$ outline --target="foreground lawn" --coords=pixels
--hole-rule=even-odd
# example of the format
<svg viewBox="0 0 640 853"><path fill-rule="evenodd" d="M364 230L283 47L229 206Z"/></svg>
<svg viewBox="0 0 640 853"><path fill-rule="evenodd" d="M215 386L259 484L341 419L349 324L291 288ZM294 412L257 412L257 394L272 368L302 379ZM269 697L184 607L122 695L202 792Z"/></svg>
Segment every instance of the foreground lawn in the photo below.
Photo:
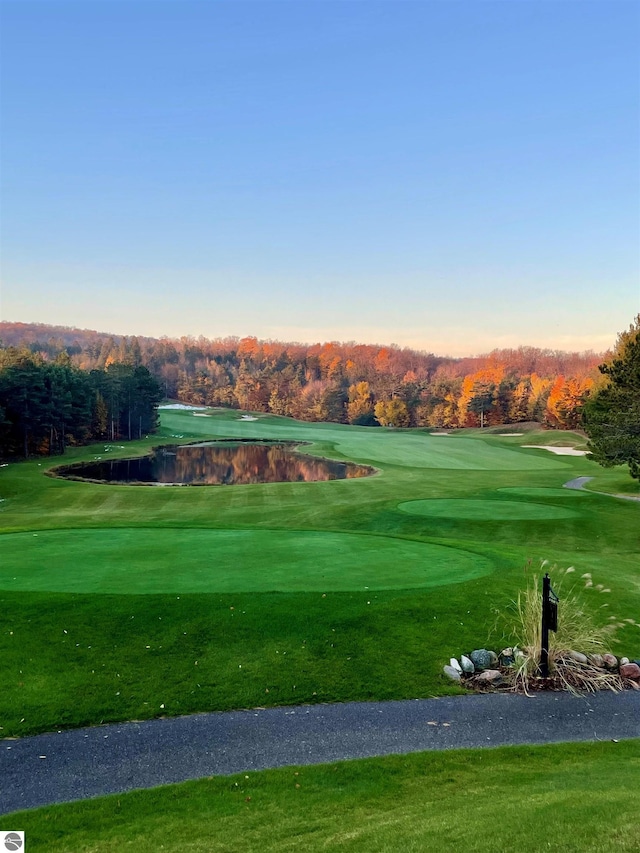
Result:
<svg viewBox="0 0 640 853"><path fill-rule="evenodd" d="M289 768L222 777L19 813L3 818L3 825L26 830L27 850L51 853L108 853L127 849L148 853L231 851L271 852L345 850L366 853L395 853L399 851L476 851L480 853L523 851L637 851L640 847L640 741L625 741L618 743L572 744L423 753L309 767Z"/></svg>
<svg viewBox="0 0 640 853"><path fill-rule="evenodd" d="M308 702L426 697L460 690L442 677L442 666L451 656L485 644L509 645L500 628L488 639L498 610L505 610L543 558L575 571L594 575L587 603L605 622L612 616L627 620L613 651L640 658L640 576L637 565L640 523L640 503L561 487L577 476L591 476L617 490L625 478L622 469L607 473L588 460L520 445L550 443L580 446L584 437L570 433L543 432L504 436L470 430L458 435L302 423L269 415L242 421L238 412L214 411L207 415L170 411L162 414L162 435L124 447L98 446L70 451L63 462L146 452L152 445L210 437L295 439L311 443L304 452L365 463L378 469L374 477L329 482L182 488L99 485L45 477L43 472L64 460L54 459L12 464L0 470L0 652L4 689L0 694L0 737L19 736L65 727L201 711ZM599 593L598 582L612 591Z"/></svg>

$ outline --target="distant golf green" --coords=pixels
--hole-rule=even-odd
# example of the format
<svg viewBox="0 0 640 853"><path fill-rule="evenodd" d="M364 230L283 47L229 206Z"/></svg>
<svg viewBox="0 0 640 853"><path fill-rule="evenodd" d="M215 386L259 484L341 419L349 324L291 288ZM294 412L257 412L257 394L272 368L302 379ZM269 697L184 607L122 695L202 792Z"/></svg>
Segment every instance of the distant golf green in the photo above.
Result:
<svg viewBox="0 0 640 853"><path fill-rule="evenodd" d="M507 641L500 628L490 637L497 611L505 612L542 561L576 569L571 578L591 573L594 587L585 591L585 603L603 622L613 617L624 625L612 651L640 657L640 578L637 567L640 502L595 493L638 489L622 468L605 471L584 456L556 455L521 446L551 443L584 447L584 435L533 430L520 437L470 430L439 437L422 431L297 422L288 418L218 409L198 412L164 409L159 434L140 441L69 449L65 456L14 463L0 469L0 655L5 688L0 694L0 734L7 737L101 722L270 705L424 697L461 691L441 673L450 656ZM152 447L210 439L263 439L305 442L304 454L376 467L375 475L353 479L212 486L142 486L78 482L43 475L57 465L146 455ZM565 489L562 484L584 475L592 492Z"/></svg>
<svg viewBox="0 0 640 853"><path fill-rule="evenodd" d="M55 531L15 534L0 537L0 588L9 590L125 594L187 592L373 590L439 586L468 580L492 572L490 560L458 549L390 537L356 534L255 530L155 530L118 528L112 531Z"/></svg>
<svg viewBox="0 0 640 853"><path fill-rule="evenodd" d="M581 498L583 501L587 493L574 489L563 488L525 487L506 487L499 490L502 493L510 494L525 497L530 497L534 498L538 497L565 498Z"/></svg>
<svg viewBox="0 0 640 853"><path fill-rule="evenodd" d="M548 519L564 519L578 516L577 512L561 507L523 502L484 500L436 500L433 499L400 503L398 509L411 515L426 516L441 518L483 520L525 520Z"/></svg>

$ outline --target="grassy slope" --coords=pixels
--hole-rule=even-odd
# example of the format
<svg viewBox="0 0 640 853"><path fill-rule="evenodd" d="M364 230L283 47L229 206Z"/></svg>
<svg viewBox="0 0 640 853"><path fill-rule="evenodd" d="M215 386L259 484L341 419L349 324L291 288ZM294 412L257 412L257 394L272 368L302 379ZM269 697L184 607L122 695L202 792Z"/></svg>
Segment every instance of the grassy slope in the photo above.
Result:
<svg viewBox="0 0 640 853"><path fill-rule="evenodd" d="M640 801L640 741L617 743L575 744L424 753L301 768L291 768L216 778L15 814L3 820L5 825L25 829L28 850L52 853L107 853L128 849L149 853L160 851L281 853L303 849L307 851L336 850L388 853L392 851L475 851L479 853L556 850L579 853L602 851L637 851L640 847L640 829L637 818Z"/></svg>
<svg viewBox="0 0 640 853"><path fill-rule="evenodd" d="M640 505L561 489L562 483L576 476L600 475L596 465L580 457L555 457L546 451L519 449L519 443L535 444L550 433L507 438L475 432L431 439L424 433L300 423L271 416L240 422L236 412L220 412L209 418L165 411L163 437L272 437L313 441L307 452L373 464L381 473L359 480L190 489L102 486L45 478L41 473L56 461L19 463L0 470L0 604L5 615L0 634L4 690L0 695L0 735L21 735L59 727L202 710L302 702L427 696L457 691L439 673L449 656L485 643L496 607L505 606L524 582L523 565L545 558L589 572L612 589L603 612L634 619L640 611L640 579L637 569ZM112 558L127 548L127 564L148 575L140 592L155 588L150 568L162 561L155 594L107 594L107 590L128 589L122 565ZM456 549L448 552L468 579L456 576L443 588L437 554L420 543ZM640 630L630 625L622 634L620 649L631 656L640 655ZM476 500L481 517L458 518L448 502ZM217 546L224 531L242 543L242 562ZM72 450L68 461L93 458L99 448ZM135 445L140 451L160 442L158 437ZM292 551L277 550L302 540L293 562ZM240 570L246 574L235 589L228 586ZM563 442L581 442L583 437L562 434ZM317 578L321 556L328 576ZM500 519L496 507L517 518ZM594 607L605 600L594 592ZM38 551L28 552L28 537Z"/></svg>

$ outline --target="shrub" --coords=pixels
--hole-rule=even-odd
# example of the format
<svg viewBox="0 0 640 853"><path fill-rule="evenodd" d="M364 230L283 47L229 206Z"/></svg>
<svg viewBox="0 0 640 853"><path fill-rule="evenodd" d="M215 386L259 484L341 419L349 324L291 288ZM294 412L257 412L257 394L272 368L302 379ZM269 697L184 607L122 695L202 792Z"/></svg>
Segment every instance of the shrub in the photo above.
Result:
<svg viewBox="0 0 640 853"><path fill-rule="evenodd" d="M595 655L606 653L622 623L612 615L604 624L597 614L607 603L594 607L586 601L587 592L602 594L611 592L600 584L594 586L590 573L586 573L571 584L570 577L576 570L572 567L560 570L544 561L539 574L533 574L527 588L519 593L507 614L498 613L496 624L503 623L503 637L513 645L515 662L507 674L514 688L528 692L536 686L540 673L542 585L542 570L548 571L553 587L559 598L558 609L558 631L549 633L549 662L550 686L573 691L606 689L619 690L623 685L618 673L605 670L593 660ZM587 664L575 659L574 652L580 652L588 657Z"/></svg>

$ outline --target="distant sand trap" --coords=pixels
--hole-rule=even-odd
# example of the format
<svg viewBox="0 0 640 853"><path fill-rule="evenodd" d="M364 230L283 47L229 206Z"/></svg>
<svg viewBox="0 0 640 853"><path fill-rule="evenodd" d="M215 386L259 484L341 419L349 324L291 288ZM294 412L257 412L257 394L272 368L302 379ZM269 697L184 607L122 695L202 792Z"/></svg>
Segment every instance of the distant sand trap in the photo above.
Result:
<svg viewBox="0 0 640 853"><path fill-rule="evenodd" d="M500 433L496 435L501 436L508 437L515 436L521 436L525 433L513 432L509 432L507 433Z"/></svg>
<svg viewBox="0 0 640 853"><path fill-rule="evenodd" d="M430 435L433 436L446 436L450 435L450 432L440 431L436 431L438 432L431 432Z"/></svg>
<svg viewBox="0 0 640 853"><path fill-rule="evenodd" d="M540 449L547 450L558 455L577 456L582 456L587 455L590 451L580 450L570 447L547 446L537 445L520 445L525 448Z"/></svg>
<svg viewBox="0 0 640 853"><path fill-rule="evenodd" d="M248 415L242 415L241 417L236 420L245 421L254 421L258 420L258 418L254 416Z"/></svg>
<svg viewBox="0 0 640 853"><path fill-rule="evenodd" d="M213 416L208 413L204 412L200 412L194 411L193 414L194 416L205 417L210 417Z"/></svg>
<svg viewBox="0 0 640 853"><path fill-rule="evenodd" d="M203 406L197 406L179 403L169 404L159 405L158 408L160 410L183 410L194 411L199 410L201 411L207 408Z"/></svg>

